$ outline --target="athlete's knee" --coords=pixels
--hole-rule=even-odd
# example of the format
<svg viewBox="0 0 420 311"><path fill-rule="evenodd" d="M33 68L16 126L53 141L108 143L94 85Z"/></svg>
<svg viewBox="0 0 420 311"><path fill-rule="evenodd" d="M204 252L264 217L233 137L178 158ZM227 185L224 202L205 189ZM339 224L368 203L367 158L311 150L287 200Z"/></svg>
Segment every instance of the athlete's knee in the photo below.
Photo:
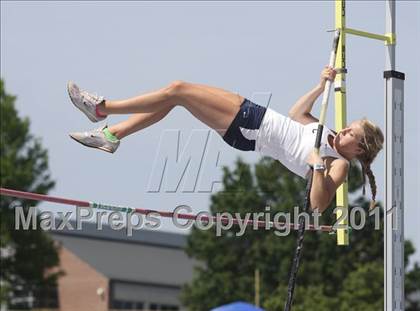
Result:
<svg viewBox="0 0 420 311"><path fill-rule="evenodd" d="M171 97L179 97L182 93L187 87L188 83L185 82L180 80L175 80L170 83L166 90L167 94Z"/></svg>

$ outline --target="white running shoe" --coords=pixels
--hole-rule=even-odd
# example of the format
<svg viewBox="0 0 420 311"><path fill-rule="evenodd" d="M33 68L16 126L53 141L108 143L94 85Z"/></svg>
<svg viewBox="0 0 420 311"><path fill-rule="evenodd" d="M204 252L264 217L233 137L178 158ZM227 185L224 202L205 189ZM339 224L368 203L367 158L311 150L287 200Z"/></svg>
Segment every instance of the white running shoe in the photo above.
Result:
<svg viewBox="0 0 420 311"><path fill-rule="evenodd" d="M95 94L91 94L84 90L81 90L77 85L70 81L67 85L68 93L73 104L80 110L93 122L97 122L101 121L105 119L105 117L101 117L97 116L96 111L96 106L106 100L102 97Z"/></svg>
<svg viewBox="0 0 420 311"><path fill-rule="evenodd" d="M96 148L110 153L114 153L118 149L120 142L120 140L115 141L111 141L106 138L103 130L108 126L103 126L105 127L100 128L87 132L75 132L69 134L71 138L87 147Z"/></svg>

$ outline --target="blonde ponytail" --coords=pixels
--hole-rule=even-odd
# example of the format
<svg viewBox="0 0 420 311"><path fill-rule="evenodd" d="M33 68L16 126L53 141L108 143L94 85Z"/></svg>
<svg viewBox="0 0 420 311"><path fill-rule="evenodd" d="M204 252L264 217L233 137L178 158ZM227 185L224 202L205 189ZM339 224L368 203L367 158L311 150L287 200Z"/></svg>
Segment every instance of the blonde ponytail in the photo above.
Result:
<svg viewBox="0 0 420 311"><path fill-rule="evenodd" d="M358 159L362 167L362 174L363 186L362 190L364 196L365 194L366 175L368 177L368 181L370 185L372 195L372 199L370 203L370 209L375 208L376 202L377 189L376 180L374 175L371 169L371 165L373 161L376 157L379 152L383 147L384 137L382 132L380 128L370 121L365 118L360 120L360 124L364 132L364 136L361 141L359 145L363 150L363 153L357 156L357 160Z"/></svg>

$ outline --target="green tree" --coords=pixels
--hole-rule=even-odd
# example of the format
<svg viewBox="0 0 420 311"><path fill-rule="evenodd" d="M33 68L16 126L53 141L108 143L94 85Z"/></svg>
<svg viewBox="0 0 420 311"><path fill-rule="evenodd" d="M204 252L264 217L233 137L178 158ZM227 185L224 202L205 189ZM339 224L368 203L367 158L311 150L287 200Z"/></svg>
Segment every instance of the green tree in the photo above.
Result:
<svg viewBox="0 0 420 311"><path fill-rule="evenodd" d="M17 204L22 206L26 214L30 206L36 206L37 202L26 200L16 200L9 197L1 196L0 207L0 218L1 226L0 230L1 264L1 285L2 290L0 298L2 303L6 303L10 295L19 290L24 294L30 292L34 295L42 295L42 289L54 285L59 274L58 270L53 273L53 268L57 267L59 260L56 249L51 238L40 229L32 230L15 230L15 215L14 208ZM1 117L0 136L1 140L0 149L0 164L1 174L0 185L3 187L35 192L45 194L54 186L48 171L48 159L47 152L42 146L40 140L31 135L29 131L29 119L19 117L15 104L16 97L6 93L3 80L0 80L0 97ZM38 223L39 229L39 219L35 219Z"/></svg>
<svg viewBox="0 0 420 311"><path fill-rule="evenodd" d="M193 229L188 240L187 253L202 263L196 269L192 282L183 288L182 297L183 303L191 310L208 310L216 306L238 300L254 302L254 272L258 267L261 277L261 299L263 307L267 310L278 310L283 308L287 291L287 286L291 264L296 244L296 232L291 232L288 236L279 237L269 230L253 230L249 227L243 236L235 236L239 229L235 226L228 230L222 231L220 237L216 236L215 228L206 231ZM383 274L381 270L383 263L383 230L375 230L374 216L366 217L366 224L362 230L353 230L350 235L350 247L337 247L335 235L319 232L306 232L303 253L294 298L294 310L344 310L349 306L361 305L359 299L364 299L362 310L376 310L383 302ZM242 213L265 212L270 205L269 211L272 215L279 212L291 212L294 205L302 206L305 189L305 180L291 173L278 162L264 157L255 167L254 175L250 166L238 159L233 172L225 167L223 180L224 190L211 196L210 211L214 214L219 212ZM350 173L349 193L360 189L362 185L361 173L357 165L352 165ZM325 211L320 219L320 224L331 224L335 222L334 208L336 202L332 202L332 207ZM350 207L350 211L358 205L367 211L370 203L363 197L358 197ZM356 213L356 221L360 220L361 215Z"/></svg>
<svg viewBox="0 0 420 311"><path fill-rule="evenodd" d="M367 263L359 265L355 271L350 272L343 282L343 289L339 294L339 311L359 310L374 311L383 310L383 282L379 282L379 280L383 279L383 261L374 261L376 262Z"/></svg>

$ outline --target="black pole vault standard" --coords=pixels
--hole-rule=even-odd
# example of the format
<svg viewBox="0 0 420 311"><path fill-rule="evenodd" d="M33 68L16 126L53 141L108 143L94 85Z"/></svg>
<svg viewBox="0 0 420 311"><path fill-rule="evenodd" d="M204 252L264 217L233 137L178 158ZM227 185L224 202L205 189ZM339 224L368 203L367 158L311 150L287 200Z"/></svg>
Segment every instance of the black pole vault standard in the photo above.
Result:
<svg viewBox="0 0 420 311"><path fill-rule="evenodd" d="M285 304L284 311L290 311L292 306L294 289L295 288L296 278L300 262L301 253L303 246L305 227L305 217L301 217L299 220L299 227L296 247L291 270L289 278L288 287L287 299ZM327 79L324 90L321 111L315 144L314 148L316 153L319 154L321 140L328 104L329 95L332 82ZM304 206L304 211L309 213L310 205L310 197L313 175L313 169L311 169L307 182ZM330 55L329 66L334 68L340 34L340 30L336 30L335 33L332 49Z"/></svg>

